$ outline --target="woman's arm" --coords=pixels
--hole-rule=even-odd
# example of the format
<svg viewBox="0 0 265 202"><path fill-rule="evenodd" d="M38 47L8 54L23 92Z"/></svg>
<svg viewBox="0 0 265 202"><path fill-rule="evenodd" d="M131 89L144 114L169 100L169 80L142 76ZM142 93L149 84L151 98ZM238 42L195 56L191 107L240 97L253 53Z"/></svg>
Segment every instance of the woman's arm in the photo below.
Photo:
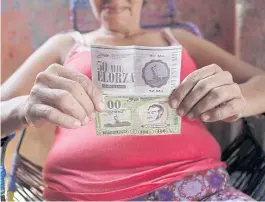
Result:
<svg viewBox="0 0 265 202"><path fill-rule="evenodd" d="M13 132L22 128L25 127L26 122L20 114L20 110L19 110L25 103L28 97L29 96L21 96L5 101L1 102L1 139L7 136Z"/></svg>
<svg viewBox="0 0 265 202"><path fill-rule="evenodd" d="M265 112L265 71L240 60L236 57L232 55L213 44L207 41L197 37L190 33L182 30L174 30L173 32L176 38L186 49L195 62L199 68L212 64L216 64L224 70L230 72L233 78L234 82L238 83L241 90L243 96L246 102L246 106L242 116L245 117L260 114Z"/></svg>
<svg viewBox="0 0 265 202"><path fill-rule="evenodd" d="M61 63L67 53L74 44L72 37L68 34L59 34L52 37L45 43L26 60L18 69L1 87L1 138L2 138L13 132L26 126L26 122L21 114L21 108L25 103L28 97L28 95L35 81L37 75L41 72L48 68L51 64L56 63Z"/></svg>
<svg viewBox="0 0 265 202"><path fill-rule="evenodd" d="M2 129L1 133L1 137L4 137L15 130L20 129L28 124L33 125L48 122L66 128L78 128L87 124L90 120L94 119L95 113L94 115L95 110L99 111L103 111L105 107L100 93L88 77L78 72L57 64L51 65L44 71L38 75L32 88L29 95L25 96L17 97L1 103L2 112L1 113L1 125Z"/></svg>
<svg viewBox="0 0 265 202"><path fill-rule="evenodd" d="M254 76L262 74L265 74L265 71L262 70L241 60L222 49L212 43L208 41L195 36L192 34L183 30L174 30L173 32L175 37L180 43L189 53L199 68L212 64L216 64L221 67L224 71L228 71L232 74L233 78L236 83L243 83L245 82Z"/></svg>
<svg viewBox="0 0 265 202"><path fill-rule="evenodd" d="M45 43L26 60L18 69L1 87L1 101L5 101L18 96L27 95L30 91L30 90L34 83L37 74L43 71L50 65L54 63L61 63L64 57L70 49L73 46L74 42L72 38L69 34L59 34L52 37Z"/></svg>

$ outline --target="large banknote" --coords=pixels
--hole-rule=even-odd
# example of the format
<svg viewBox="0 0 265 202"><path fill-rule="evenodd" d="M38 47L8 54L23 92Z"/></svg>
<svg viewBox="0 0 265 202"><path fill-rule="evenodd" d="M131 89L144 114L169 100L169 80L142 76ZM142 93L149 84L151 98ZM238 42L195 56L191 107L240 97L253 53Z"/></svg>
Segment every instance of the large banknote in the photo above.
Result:
<svg viewBox="0 0 265 202"><path fill-rule="evenodd" d="M94 84L101 90L103 94L120 94L122 95L126 94L131 95L169 95L174 88L179 84L180 74L181 52L181 46L157 47L122 46L101 46L91 45L92 67L92 76Z"/></svg>
<svg viewBox="0 0 265 202"><path fill-rule="evenodd" d="M166 102L168 97L172 91L180 82L181 50L181 46L159 47L125 46L113 46L91 45L92 69L92 77L93 83L100 89L105 101L107 112L96 113L96 127L98 135L153 135L180 134L181 119L176 114L175 110L171 109Z"/></svg>

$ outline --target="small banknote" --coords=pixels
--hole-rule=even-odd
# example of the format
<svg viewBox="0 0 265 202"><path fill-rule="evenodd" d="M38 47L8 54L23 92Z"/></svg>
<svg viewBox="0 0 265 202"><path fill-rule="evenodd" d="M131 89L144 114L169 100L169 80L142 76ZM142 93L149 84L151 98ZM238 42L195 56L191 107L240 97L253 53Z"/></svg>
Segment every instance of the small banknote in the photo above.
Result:
<svg viewBox="0 0 265 202"><path fill-rule="evenodd" d="M180 130L181 120L179 116L177 116L176 111L170 108L166 101L167 97L134 96L110 96L106 95L108 96L104 96L104 99L106 110L107 111L96 114L96 127L97 135L107 136L114 135L154 135L175 134L179 134Z"/></svg>
<svg viewBox="0 0 265 202"><path fill-rule="evenodd" d="M180 83L181 55L182 46L160 47L126 46L113 46L91 45L92 77L92 81L101 92L104 98L107 111L96 114L96 127L97 135L103 135L107 136L114 135L157 135L180 134L181 124L181 119L174 110L170 108L166 101L171 93Z"/></svg>

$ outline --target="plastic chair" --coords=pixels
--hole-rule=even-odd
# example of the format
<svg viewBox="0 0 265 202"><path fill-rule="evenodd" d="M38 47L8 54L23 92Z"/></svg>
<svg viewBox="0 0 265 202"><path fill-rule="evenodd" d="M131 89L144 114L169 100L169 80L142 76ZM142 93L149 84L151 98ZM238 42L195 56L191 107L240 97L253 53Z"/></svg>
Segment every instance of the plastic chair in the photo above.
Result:
<svg viewBox="0 0 265 202"><path fill-rule="evenodd" d="M243 128L241 134L223 151L222 156L222 160L226 162L227 166L227 170L231 178L231 182L234 187L253 197L255 199L261 201L265 201L265 152L261 146L258 142L255 137L255 128L253 128L247 119L243 119ZM265 120L265 114L260 117Z"/></svg>

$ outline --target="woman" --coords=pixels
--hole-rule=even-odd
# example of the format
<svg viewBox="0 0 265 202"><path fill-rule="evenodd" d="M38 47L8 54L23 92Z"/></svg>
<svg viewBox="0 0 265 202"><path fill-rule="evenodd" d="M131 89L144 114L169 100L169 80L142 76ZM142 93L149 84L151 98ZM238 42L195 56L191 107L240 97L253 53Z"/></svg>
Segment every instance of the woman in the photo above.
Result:
<svg viewBox="0 0 265 202"><path fill-rule="evenodd" d="M199 120L210 122L221 120L232 121L239 118L258 114L265 111L264 72L234 57L212 44L181 30L162 31L150 31L141 29L139 23L143 0L90 0L94 14L101 23L101 28L95 31L81 35L77 33L57 35L49 40L26 61L22 66L2 87L2 99L7 100L13 97L23 95L20 90L22 86L29 91L26 101L21 101L21 105L15 109L11 115L22 124L36 125L42 122L48 122L58 125L55 136L55 140L48 157L44 169L44 181L47 185L44 192L44 197L48 200L167 200L251 200L249 197L231 187L228 182L229 178L225 170L225 166L220 160L221 151L215 140L203 127ZM100 93L93 85L91 81L90 53L88 46L93 44L115 45L166 46L179 43L185 48L182 55L181 85L175 89L169 97L168 102L183 118L181 135L143 137L139 136L111 137L102 137L96 136L93 118L95 111L104 111L104 104Z"/></svg>

